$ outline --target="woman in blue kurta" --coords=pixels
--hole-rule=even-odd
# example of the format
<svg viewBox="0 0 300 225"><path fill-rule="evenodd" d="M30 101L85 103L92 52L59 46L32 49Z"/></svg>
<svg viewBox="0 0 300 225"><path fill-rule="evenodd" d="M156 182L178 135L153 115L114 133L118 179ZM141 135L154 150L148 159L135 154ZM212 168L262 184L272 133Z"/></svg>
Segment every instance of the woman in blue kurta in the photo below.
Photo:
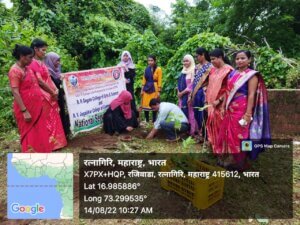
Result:
<svg viewBox="0 0 300 225"><path fill-rule="evenodd" d="M183 69L182 69L180 77L178 79L178 84L177 88L178 94L179 106L186 116L188 118L190 126L190 133L191 135L195 135L195 131L197 130L196 122L195 121L193 109L191 104L192 103L188 101L189 99L190 94L192 90L192 86L195 74L195 63L194 58L190 55L188 54L184 56L183 61Z"/></svg>

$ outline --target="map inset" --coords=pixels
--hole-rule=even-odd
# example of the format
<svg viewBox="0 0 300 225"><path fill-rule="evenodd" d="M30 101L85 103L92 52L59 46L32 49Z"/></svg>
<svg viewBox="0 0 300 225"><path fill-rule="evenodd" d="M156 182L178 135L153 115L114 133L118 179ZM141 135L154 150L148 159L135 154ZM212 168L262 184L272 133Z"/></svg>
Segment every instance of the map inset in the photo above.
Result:
<svg viewBox="0 0 300 225"><path fill-rule="evenodd" d="M73 219L73 153L9 153L7 156L7 212L8 219Z"/></svg>

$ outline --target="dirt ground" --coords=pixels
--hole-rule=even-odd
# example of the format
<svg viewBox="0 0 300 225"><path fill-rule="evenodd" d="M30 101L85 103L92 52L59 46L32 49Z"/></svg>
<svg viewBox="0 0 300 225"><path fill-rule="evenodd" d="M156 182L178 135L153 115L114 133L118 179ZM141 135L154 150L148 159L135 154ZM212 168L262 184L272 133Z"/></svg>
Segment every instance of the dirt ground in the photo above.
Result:
<svg viewBox="0 0 300 225"><path fill-rule="evenodd" d="M79 206L79 177L78 173L79 165L79 152L94 153L115 153L119 152L140 153L156 152L167 153L181 152L181 143L167 143L164 139L163 135L159 135L159 138L149 141L144 139L149 128L140 128L132 132L133 140L130 142L124 142L120 140L120 136L111 136L103 134L99 129L88 133L81 134L69 141L68 146L59 152L71 152L74 156L74 220L53 220L49 221L41 220L7 220L6 215L6 175L6 153L11 152L20 152L18 137L13 130L10 134L6 134L5 138L0 136L0 172L3 176L0 176L0 225L35 225L42 224L65 225L74 224L78 225L93 224L125 224L134 224L149 225L154 224L158 225L169 224L175 225L196 224L209 224L213 225L222 224L263 224L263 222L256 219L236 219L232 220L214 219L207 219L203 218L183 220L177 219L166 219L162 220L146 219L136 219L132 220L124 219L94 220L84 220L78 218ZM300 142L300 137L284 137L287 138L293 138L295 142L293 156L293 202L294 214L293 219L285 220L277 220L269 219L267 224L300 224L300 146L298 142ZM184 199L172 192L172 198L178 199L177 205L172 206L176 208L183 204L189 205L188 201ZM204 152L208 150L200 144L196 144L194 147L197 152Z"/></svg>

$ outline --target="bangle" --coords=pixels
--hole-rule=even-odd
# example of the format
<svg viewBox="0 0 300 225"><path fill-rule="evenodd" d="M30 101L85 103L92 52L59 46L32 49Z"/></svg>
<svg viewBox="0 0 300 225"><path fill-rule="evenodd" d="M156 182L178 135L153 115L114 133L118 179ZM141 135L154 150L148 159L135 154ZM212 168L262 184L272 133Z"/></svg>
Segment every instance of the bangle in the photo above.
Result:
<svg viewBox="0 0 300 225"><path fill-rule="evenodd" d="M27 111L27 108L24 109L20 111L23 113Z"/></svg>

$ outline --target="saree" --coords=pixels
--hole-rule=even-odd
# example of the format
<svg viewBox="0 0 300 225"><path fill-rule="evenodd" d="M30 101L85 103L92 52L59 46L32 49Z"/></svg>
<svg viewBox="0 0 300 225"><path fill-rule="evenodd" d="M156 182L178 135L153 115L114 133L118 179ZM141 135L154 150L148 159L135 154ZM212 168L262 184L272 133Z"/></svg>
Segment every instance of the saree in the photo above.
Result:
<svg viewBox="0 0 300 225"><path fill-rule="evenodd" d="M10 84L11 88L18 88L19 90L20 96L27 110L32 118L30 122L26 122L19 106L14 99L13 105L13 109L20 136L21 149L23 153L47 153L51 152L52 148L51 144L49 142L49 134L46 129L46 114L43 108L43 101L42 94L39 87L38 82L32 71L28 68L25 68L25 75L19 67L13 66L10 70L8 75L9 75Z"/></svg>
<svg viewBox="0 0 300 225"><path fill-rule="evenodd" d="M195 120L193 108L191 103L188 103L188 101L189 95L192 90L192 84L191 79L186 79L186 74L182 73L181 74L178 79L178 83L177 87L179 92L181 92L185 90L189 91L180 98L179 99L179 105L178 105L184 113L185 115L188 119L190 126L190 134L193 135L197 129Z"/></svg>
<svg viewBox="0 0 300 225"><path fill-rule="evenodd" d="M211 63L207 63L197 70L193 84L193 87L191 95L192 96L191 100L194 112L194 117L198 127L199 131L204 128L204 121L206 116L205 115L206 111L199 111L199 108L203 107L205 104L205 92L204 87L206 87L208 83L207 81L208 79L208 75L211 69L212 64Z"/></svg>
<svg viewBox="0 0 300 225"><path fill-rule="evenodd" d="M244 73L239 73L238 71L234 71L230 74L227 87L226 113L222 124L220 128L220 133L216 150L216 153L223 154L235 154L236 162L239 159L243 158L248 154L250 159L256 159L260 151L259 149L253 149L250 153L241 152L241 140L250 139L254 141L258 141L261 145L264 140L268 142L271 138L269 116L267 100L267 91L262 77L259 72L248 68ZM245 126L240 126L239 121L247 111L248 97L242 90L247 88L248 81L255 75L258 77L258 83L253 112L253 118L252 122ZM236 92L244 93L240 95L236 96Z"/></svg>
<svg viewBox="0 0 300 225"><path fill-rule="evenodd" d="M59 112L59 108L57 100L53 100L50 94L41 88L41 91L45 100L44 103L43 107L46 112L47 116L46 122L47 126L47 129L50 135L49 141L53 145L53 149L51 150L56 150L62 148L67 145L67 143L65 135L60 117ZM51 89L55 89L56 88L49 74L48 69L44 63L39 63L37 60L33 59L33 60L29 67L33 70L38 79L42 79Z"/></svg>
<svg viewBox="0 0 300 225"><path fill-rule="evenodd" d="M221 68L220 69L212 68L210 73L209 76L209 83L207 89L206 95L206 99L208 104L212 104L212 103L226 93L226 83L227 79L226 79L229 74L233 69L232 67L226 64ZM208 108L208 117L206 125L207 129L208 139L212 146L213 153L215 150L217 142L219 135L220 126L222 121L220 110L220 103L216 108L212 107L212 106Z"/></svg>

